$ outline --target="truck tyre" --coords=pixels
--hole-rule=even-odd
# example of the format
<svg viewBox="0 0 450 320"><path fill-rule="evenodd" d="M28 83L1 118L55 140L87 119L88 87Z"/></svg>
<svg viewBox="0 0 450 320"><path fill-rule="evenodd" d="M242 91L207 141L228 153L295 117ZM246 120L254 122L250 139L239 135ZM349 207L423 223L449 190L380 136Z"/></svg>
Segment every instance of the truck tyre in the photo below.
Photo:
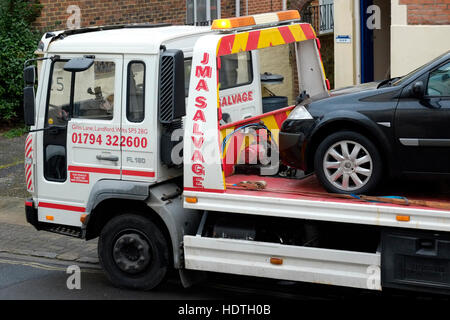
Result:
<svg viewBox="0 0 450 320"><path fill-rule="evenodd" d="M165 278L169 265L169 247L164 236L157 226L149 219L137 214L130 213L117 216L110 220L104 227L99 237L98 250L98 254L100 263L110 281L116 286L126 288L144 290L149 290L154 288L160 284Z"/></svg>
<svg viewBox="0 0 450 320"><path fill-rule="evenodd" d="M351 131L340 131L330 135L321 142L316 151L314 159L315 172L322 185L330 192L334 193L355 194L363 194L373 191L377 185L381 177L382 171L382 161L379 152L374 144L366 137L358 133Z"/></svg>

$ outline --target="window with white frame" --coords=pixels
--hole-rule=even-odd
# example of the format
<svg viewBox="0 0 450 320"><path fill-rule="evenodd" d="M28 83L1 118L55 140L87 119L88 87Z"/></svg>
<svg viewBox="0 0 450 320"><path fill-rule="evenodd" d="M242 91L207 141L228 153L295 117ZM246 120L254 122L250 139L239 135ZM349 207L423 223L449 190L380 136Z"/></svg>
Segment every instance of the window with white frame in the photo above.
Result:
<svg viewBox="0 0 450 320"><path fill-rule="evenodd" d="M213 20L220 18L220 0L186 0L186 23L194 25L210 25Z"/></svg>

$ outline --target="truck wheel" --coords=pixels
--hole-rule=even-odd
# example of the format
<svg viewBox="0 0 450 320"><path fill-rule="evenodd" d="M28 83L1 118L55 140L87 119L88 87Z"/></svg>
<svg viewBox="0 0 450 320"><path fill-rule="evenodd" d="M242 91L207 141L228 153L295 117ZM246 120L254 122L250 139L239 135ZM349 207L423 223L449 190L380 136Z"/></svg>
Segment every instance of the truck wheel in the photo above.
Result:
<svg viewBox="0 0 450 320"><path fill-rule="evenodd" d="M373 190L380 180L382 171L382 162L379 152L373 143L369 139L358 133L350 131L342 131L332 134L324 139L317 149L315 154L314 163L316 174L323 186L330 192L334 193L357 194L367 193Z"/></svg>
<svg viewBox="0 0 450 320"><path fill-rule="evenodd" d="M147 290L153 289L161 283L165 277L169 266L169 247L165 238L160 230L151 220L136 214L124 214L111 219L105 226L102 231L99 238L98 249L99 260L110 281L116 286L134 289Z"/></svg>

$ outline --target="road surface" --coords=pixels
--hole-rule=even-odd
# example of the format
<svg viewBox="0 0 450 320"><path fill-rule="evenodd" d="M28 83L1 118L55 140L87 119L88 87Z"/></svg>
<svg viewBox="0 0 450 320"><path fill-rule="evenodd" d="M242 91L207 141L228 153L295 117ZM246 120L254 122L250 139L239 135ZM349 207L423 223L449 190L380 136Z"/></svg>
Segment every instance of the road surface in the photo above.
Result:
<svg viewBox="0 0 450 320"><path fill-rule="evenodd" d="M294 282L226 275L210 274L206 281L187 289L182 287L175 273L171 274L166 282L156 290L146 292L121 289L112 286L98 266L91 264L78 264L81 270L80 281L80 289L68 289L67 283L69 278L73 273L67 273L67 267L74 263L49 259L0 253L0 300L17 299L38 299L93 300L103 299L112 300L118 299L124 300L256 300L290 299L307 301L312 300L363 300L378 301L411 299L419 301L448 301L450 297L394 291L378 292L348 288ZM69 281L72 286L76 283Z"/></svg>

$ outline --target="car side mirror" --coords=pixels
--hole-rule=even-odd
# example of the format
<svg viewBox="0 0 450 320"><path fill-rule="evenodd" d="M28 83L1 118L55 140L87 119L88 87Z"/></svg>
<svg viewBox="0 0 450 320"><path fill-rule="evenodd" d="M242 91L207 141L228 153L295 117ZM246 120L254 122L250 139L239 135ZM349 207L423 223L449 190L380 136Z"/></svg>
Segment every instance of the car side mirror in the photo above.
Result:
<svg viewBox="0 0 450 320"><path fill-rule="evenodd" d="M425 87L423 81L417 81L412 85L411 90L411 92L413 96L417 98L421 98L424 96L425 92Z"/></svg>

